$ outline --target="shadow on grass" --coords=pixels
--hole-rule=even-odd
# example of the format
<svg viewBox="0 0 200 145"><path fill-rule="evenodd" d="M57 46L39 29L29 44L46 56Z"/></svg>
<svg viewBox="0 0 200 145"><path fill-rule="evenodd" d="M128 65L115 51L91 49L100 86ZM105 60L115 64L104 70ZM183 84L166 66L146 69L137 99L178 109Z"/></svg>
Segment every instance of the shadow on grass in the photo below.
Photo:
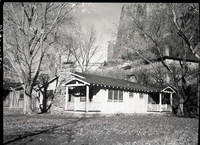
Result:
<svg viewBox="0 0 200 145"><path fill-rule="evenodd" d="M2 144L4 144L4 145L12 143L25 138L41 134L50 132L57 128L61 127L65 125L75 124L80 121L84 121L84 120L96 118L97 117L82 117L80 118L75 121L60 125L56 126L43 130L41 130L41 131L28 134L26 134L23 136L19 136L16 138L12 140L8 141ZM69 143L72 139L72 135L74 134L72 134L70 129L68 129L66 134L69 136L68 141Z"/></svg>

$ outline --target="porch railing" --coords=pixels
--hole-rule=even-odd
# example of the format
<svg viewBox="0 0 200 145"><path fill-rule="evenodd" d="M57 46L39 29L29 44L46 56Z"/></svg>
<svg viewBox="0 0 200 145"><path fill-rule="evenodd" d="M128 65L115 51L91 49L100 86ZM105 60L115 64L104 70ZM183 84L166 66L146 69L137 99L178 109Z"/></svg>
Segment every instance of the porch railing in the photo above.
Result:
<svg viewBox="0 0 200 145"><path fill-rule="evenodd" d="M68 102L67 106L67 110L73 111L74 109L74 102Z"/></svg>
<svg viewBox="0 0 200 145"><path fill-rule="evenodd" d="M68 102L67 106L67 110L74 111L72 110L81 111L85 111L86 109L86 102L76 102L76 104L73 102ZM101 110L100 106L101 108L101 103L99 102L88 102L88 111L99 111Z"/></svg>
<svg viewBox="0 0 200 145"><path fill-rule="evenodd" d="M147 107L147 111L149 112L153 111L151 112L163 111L170 112L171 110L171 105L169 104L163 104L162 103L161 108L160 110L160 105L158 104L148 104Z"/></svg>

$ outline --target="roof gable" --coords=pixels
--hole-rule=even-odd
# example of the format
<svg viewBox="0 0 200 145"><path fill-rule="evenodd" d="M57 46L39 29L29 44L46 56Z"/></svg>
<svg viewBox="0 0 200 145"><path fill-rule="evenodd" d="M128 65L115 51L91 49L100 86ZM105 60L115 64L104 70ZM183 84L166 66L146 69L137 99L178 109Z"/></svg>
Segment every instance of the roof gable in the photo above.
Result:
<svg viewBox="0 0 200 145"><path fill-rule="evenodd" d="M175 93L175 90L168 86L169 87L167 87L162 90L161 91L161 92L170 93Z"/></svg>

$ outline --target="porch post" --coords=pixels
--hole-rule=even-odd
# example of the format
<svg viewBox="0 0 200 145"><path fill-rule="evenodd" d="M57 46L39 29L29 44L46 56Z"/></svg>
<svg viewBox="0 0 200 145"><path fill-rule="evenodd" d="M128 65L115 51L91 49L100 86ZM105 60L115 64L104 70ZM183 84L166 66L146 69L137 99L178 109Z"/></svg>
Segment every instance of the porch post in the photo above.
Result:
<svg viewBox="0 0 200 145"><path fill-rule="evenodd" d="M86 112L88 112L88 111L89 107L88 109L89 99L89 87L90 86L86 85Z"/></svg>
<svg viewBox="0 0 200 145"><path fill-rule="evenodd" d="M159 93L159 103L160 113L162 111L161 107L162 103L162 93Z"/></svg>
<svg viewBox="0 0 200 145"><path fill-rule="evenodd" d="M172 104L173 106L172 100L173 102L172 97L172 93L170 93L170 100L171 110L172 112Z"/></svg>
<svg viewBox="0 0 200 145"><path fill-rule="evenodd" d="M74 111L76 111L76 101L77 97L74 97Z"/></svg>
<svg viewBox="0 0 200 145"><path fill-rule="evenodd" d="M67 110L68 98L68 86L66 86L66 90L65 103L65 110Z"/></svg>

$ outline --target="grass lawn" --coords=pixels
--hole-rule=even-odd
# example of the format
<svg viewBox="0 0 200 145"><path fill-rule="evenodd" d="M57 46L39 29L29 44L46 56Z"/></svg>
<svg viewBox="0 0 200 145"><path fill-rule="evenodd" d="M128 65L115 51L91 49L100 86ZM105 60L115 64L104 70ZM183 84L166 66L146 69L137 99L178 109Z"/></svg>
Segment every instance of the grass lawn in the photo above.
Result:
<svg viewBox="0 0 200 145"><path fill-rule="evenodd" d="M162 114L147 114L119 115L115 115L107 117L103 116L81 117L71 117L68 115L51 115L49 114L21 115L19 111L10 111L4 109L4 113L3 124L4 129L3 133L4 135L3 139L4 144L23 145L27 144L30 145L38 144L47 145L57 145L76 144L81 145L92 144L113 144L120 145L124 144L126 145L139 144L137 145L150 144L154 145L159 144L169 144L173 145L180 144L187 144L196 145L198 140L198 119L192 118L181 118L175 117L171 115Z"/></svg>

